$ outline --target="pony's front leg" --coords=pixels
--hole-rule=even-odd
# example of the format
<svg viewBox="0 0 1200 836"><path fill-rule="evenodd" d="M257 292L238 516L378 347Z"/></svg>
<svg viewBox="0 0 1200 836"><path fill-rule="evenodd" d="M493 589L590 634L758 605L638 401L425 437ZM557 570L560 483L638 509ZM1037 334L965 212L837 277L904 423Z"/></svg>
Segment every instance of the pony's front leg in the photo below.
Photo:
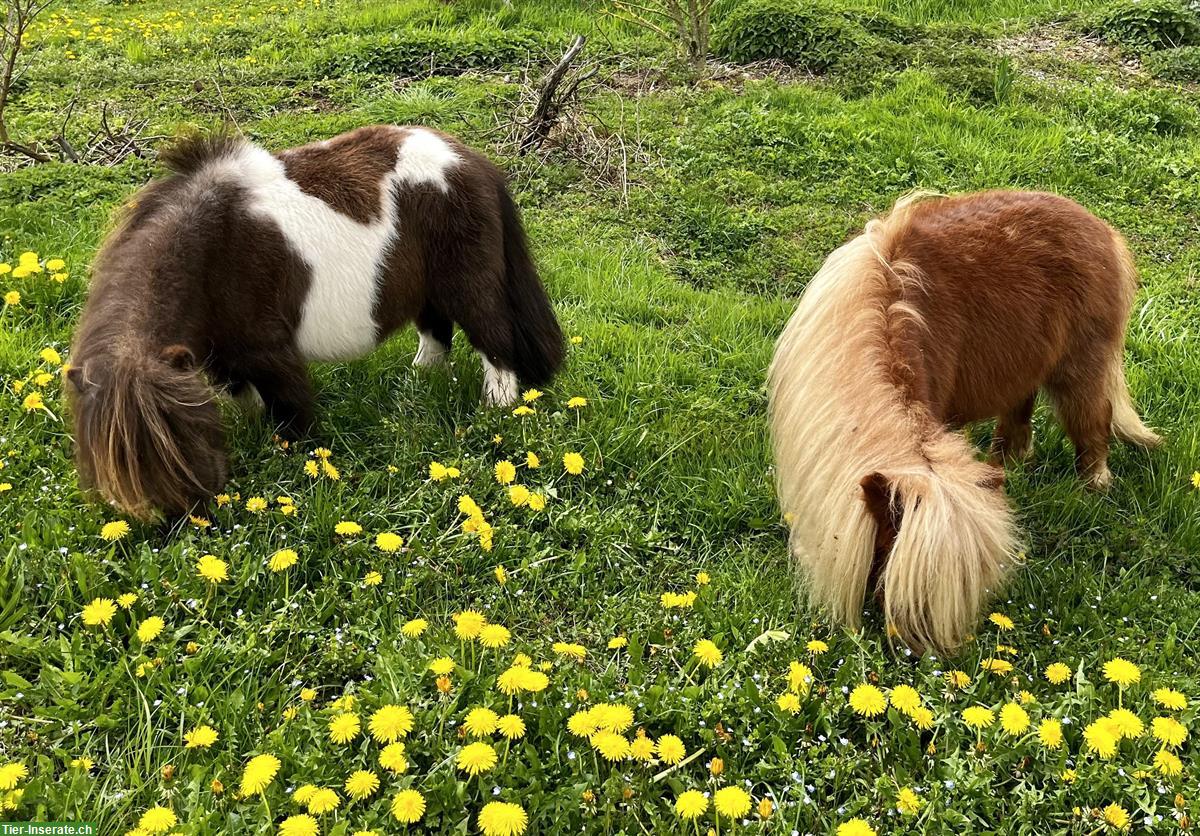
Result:
<svg viewBox="0 0 1200 836"><path fill-rule="evenodd" d="M305 365L291 351L281 355L264 358L254 365L246 377L260 395L269 418L284 438L295 440L304 436L310 431L314 420L314 396Z"/></svg>

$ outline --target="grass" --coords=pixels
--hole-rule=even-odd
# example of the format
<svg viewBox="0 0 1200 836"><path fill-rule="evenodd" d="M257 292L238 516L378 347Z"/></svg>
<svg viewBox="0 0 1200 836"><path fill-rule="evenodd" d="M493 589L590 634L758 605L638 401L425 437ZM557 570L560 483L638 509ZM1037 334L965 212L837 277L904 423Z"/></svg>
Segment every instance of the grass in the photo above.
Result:
<svg viewBox="0 0 1200 836"><path fill-rule="evenodd" d="M927 29L902 62L800 78L758 70L691 84L657 41L602 15L599 3L261 2L230 7L152 0L134 5L73 3L41 31L9 120L16 137L49 137L78 97L71 138L82 142L109 103L111 118L147 119L150 135L227 120L274 148L376 121L433 123L485 149L510 171L538 258L572 344L566 370L525 419L477 408L481 372L464 344L455 347L453 374L413 372L414 335L405 332L362 362L314 368L322 425L311 441L285 451L261 424L230 411L231 499L201 525L139 526L112 543L99 534L115 516L78 493L57 380L41 349L67 351L90 260L113 209L155 170L136 157L113 167L9 164L0 181L0 259L14 265L23 250L66 260L68 279L0 277L22 300L0 312L0 522L0 761L29 769L0 800L13 820L94 820L105 834L133 829L151 807L170 807L182 833L269 833L304 808L286 793L305 783L338 789L342 805L318 818L322 833L397 832L389 803L406 786L423 793L427 829L476 833L488 801L521 803L533 832L672 832L682 827L672 805L682 791L742 787L753 799L748 814L701 816L698 827L826 834L859 817L880 833L1100 833L1124 810L1144 832L1177 833L1198 814L1193 736L1174 749L1184 773L1171 776L1154 760L1164 745L1146 728L1106 759L1090 750L1082 732L1120 704L1149 721L1170 714L1195 735L1200 692L1200 497L1189 481L1200 460L1195 228L1200 220L1200 114L1189 91L1125 75L1113 58L1080 63L1067 51L1012 56L1013 85L996 94L1001 45L1099 4L856 2L857 8L899 15L907 24L967 27L972 52ZM1028 563L994 605L1016 625L981 624L978 639L951 661L891 651L875 616L858 636L837 631L798 603L772 493L762 381L774 338L823 256L906 190L919 186L949 191L994 187L1046 188L1075 197L1128 235L1144 277L1128 340L1129 377L1140 409L1169 442L1153 454L1114 449L1115 489L1103 497L1084 493L1071 471L1071 447L1043 407L1037 413L1036 459L1009 472L1007 491L1026 531ZM571 131L534 158L517 157L502 128L520 116L522 72L542 67L577 30L603 65L578 117L626 160L616 168ZM604 702L627 704L635 716L624 737L678 735L691 761L606 763L566 725L575 711ZM518 742L489 736L504 764L472 780L455 766L465 714L477 705L520 714L528 729ZM366 727L375 709L394 701L416 714L403 774L384 769ZM863 717L848 702L855 687L913 684L934 718L924 730L900 707ZM549 688L511 700L494 686L519 651L547 670ZM452 615L470 608L513 633L499 651L454 635ZM969 729L964 708L1015 704L1030 716L1028 730ZM263 796L238 797L245 763L266 752L283 762ZM516 482L546 495L545 511L513 506L493 470L504 459L518 464ZM476 499L496 533L491 552L463 528L460 494ZM102 629L80 621L89 601L138 594ZM375 771L383 785L366 800L352 802L342 784L358 768ZM1122 689L1105 679L1102 664L1117 656L1140 665L1141 681ZM347 745L329 740L330 719L358 713L365 731ZM227 561L230 578L214 586L196 574L204 553ZM318 446L330 449L339 480L305 475ZM725 658L710 671L691 657L699 640L714 640ZM220 734L212 748L185 748L183 734L207 723ZM1034 730L1048 719L1064 721L1065 746L1051 749ZM1156 705L1150 692L1169 685L1188 696L1183 712ZM282 547L297 550L300 563L278 575L266 563ZM440 689L427 665L444 654L458 665ZM136 628L155 614L165 620L163 635L142 643ZM406 547L391 554L374 545L379 532L400 534ZM430 481L432 461L461 468L459 480ZM661 593L697 593L690 607L663 608ZM1068 681L1051 685L1043 672L1055 660L1070 666ZM920 796L915 814L896 811L902 788ZM428 74L410 42L444 59ZM42 391L49 412L21 408L30 391ZM554 650L556 641L584 645L583 661ZM584 456L582 475L564 472L566 452ZM431 626L415 639L400 630L418 616ZM334 535L343 520L359 522L362 535ZM999 657L1015 667L996 675L982 665ZM968 675L965 686L946 681L950 666ZM794 660L813 675L788 682Z"/></svg>

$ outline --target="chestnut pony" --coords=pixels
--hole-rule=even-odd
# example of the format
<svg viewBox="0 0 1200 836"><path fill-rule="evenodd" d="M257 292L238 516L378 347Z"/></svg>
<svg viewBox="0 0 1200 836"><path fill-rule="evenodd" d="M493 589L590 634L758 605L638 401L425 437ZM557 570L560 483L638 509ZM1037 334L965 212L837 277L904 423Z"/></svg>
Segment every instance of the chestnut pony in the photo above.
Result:
<svg viewBox="0 0 1200 836"><path fill-rule="evenodd" d="M1104 489L1112 479L1107 463L1110 435L1148 448L1161 443L1133 410L1122 367L1124 334L1138 280L1122 235L1069 199L1046 193L994 191L953 197L911 195L830 256L808 286L779 340L769 372L770 414L779 501L790 526L791 550L808 581L812 598L846 626L858 627L865 596L874 593L897 636L914 649L951 652L965 640L984 604L1017 560L1017 533L1002 490L1002 460L1025 457L1031 449L1031 417L1038 390L1046 392L1076 450L1077 469L1090 487ZM998 416L990 463L981 461L957 427Z"/></svg>
<svg viewBox="0 0 1200 836"><path fill-rule="evenodd" d="M185 139L161 155L171 174L136 193L95 259L91 287L71 353L72 411L81 481L130 514L147 517L157 510L180 514L222 489L228 473L217 395L220 390L260 397L271 419L287 437L305 434L313 423L313 396L305 363L360 357L411 320L419 330L418 366L444 362L456 322L483 359L485 403L503 406L517 399L519 382L547 383L564 358L562 334L528 251L519 215L501 174L486 158L446 134L420 127L374 126L275 154L228 134Z"/></svg>

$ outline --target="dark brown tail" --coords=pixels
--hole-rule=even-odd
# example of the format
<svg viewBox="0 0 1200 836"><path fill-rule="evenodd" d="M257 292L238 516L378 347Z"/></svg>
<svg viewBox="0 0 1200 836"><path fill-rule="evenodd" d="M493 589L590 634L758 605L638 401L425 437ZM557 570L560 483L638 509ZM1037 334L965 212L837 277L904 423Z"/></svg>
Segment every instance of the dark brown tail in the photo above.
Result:
<svg viewBox="0 0 1200 836"><path fill-rule="evenodd" d="M564 342L562 332L531 257L517 206L502 184L499 189L505 252L505 280L508 303L513 319L513 370L521 381L535 385L547 384L561 366L564 358Z"/></svg>

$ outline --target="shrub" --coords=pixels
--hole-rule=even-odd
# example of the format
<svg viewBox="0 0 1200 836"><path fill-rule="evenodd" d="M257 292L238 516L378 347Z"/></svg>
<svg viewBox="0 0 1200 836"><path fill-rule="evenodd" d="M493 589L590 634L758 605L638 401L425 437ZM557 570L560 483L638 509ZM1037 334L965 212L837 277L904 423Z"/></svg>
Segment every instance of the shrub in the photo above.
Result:
<svg viewBox="0 0 1200 836"><path fill-rule="evenodd" d="M321 69L331 77L357 72L404 75L438 74L451 75L473 70L487 70L522 64L546 49L545 39L535 34L523 31L494 31L466 32L450 30L417 30L391 34L329 39L328 58L321 63Z"/></svg>
<svg viewBox="0 0 1200 836"><path fill-rule="evenodd" d="M802 68L819 71L828 69L860 53L875 53L875 38L860 25L829 6L804 0L748 0L732 10L714 33L713 52L721 57L739 63L773 59L783 60Z"/></svg>
<svg viewBox="0 0 1200 836"><path fill-rule="evenodd" d="M1182 0L1118 0L1094 18L1090 27L1094 34L1136 51L1150 51L1200 43L1200 16Z"/></svg>
<svg viewBox="0 0 1200 836"><path fill-rule="evenodd" d="M1155 78L1171 81L1200 83L1200 46L1184 46L1151 53L1144 62L1145 69Z"/></svg>

